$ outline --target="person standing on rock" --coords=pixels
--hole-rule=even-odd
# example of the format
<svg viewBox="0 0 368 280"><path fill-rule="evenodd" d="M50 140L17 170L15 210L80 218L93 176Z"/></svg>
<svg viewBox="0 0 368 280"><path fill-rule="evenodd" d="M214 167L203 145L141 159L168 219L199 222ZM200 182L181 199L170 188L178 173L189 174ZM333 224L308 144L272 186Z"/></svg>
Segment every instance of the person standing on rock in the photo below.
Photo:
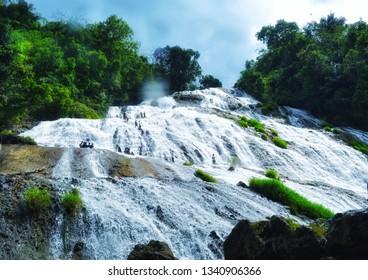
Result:
<svg viewBox="0 0 368 280"><path fill-rule="evenodd" d="M214 153L212 156L212 163L215 164L216 164L216 161Z"/></svg>

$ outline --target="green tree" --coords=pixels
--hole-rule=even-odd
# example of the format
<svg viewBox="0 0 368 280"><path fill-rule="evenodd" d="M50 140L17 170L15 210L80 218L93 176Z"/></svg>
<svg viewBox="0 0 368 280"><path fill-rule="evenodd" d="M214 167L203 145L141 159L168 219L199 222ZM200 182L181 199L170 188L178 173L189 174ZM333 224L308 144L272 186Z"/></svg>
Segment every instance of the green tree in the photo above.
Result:
<svg viewBox="0 0 368 280"><path fill-rule="evenodd" d="M156 49L153 55L154 61L154 73L157 78L168 82L170 92L188 90L193 82L194 83L201 73L201 68L198 62L199 54L200 53L191 49L183 49L178 46L172 47L167 46L164 48L160 48Z"/></svg>
<svg viewBox="0 0 368 280"><path fill-rule="evenodd" d="M206 76L202 76L200 80L200 89L203 89L213 87L222 87L222 84L220 80L216 78L211 75L204 75Z"/></svg>

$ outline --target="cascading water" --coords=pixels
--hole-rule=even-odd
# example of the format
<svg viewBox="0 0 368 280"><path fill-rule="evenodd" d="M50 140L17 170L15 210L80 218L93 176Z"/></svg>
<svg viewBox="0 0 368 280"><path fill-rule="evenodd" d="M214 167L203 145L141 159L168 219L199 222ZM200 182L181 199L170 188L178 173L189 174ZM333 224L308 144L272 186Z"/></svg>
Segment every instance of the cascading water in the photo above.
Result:
<svg viewBox="0 0 368 280"><path fill-rule="evenodd" d="M176 257L183 259L223 259L221 244L239 219L261 220L274 214L291 215L287 208L266 199L246 189L236 186L239 181L247 182L252 177L262 177L266 169L275 169L280 175L285 184L315 202L320 203L336 212L360 208L366 205L365 181L368 175L368 165L366 156L346 145L332 134L317 128L309 128L299 121L287 123L281 118L262 116L256 107L257 101L243 93L235 90L207 89L209 90L180 93L179 98L163 97L152 103L147 101L138 106L112 107L106 117L101 120L67 119L41 123L22 135L33 137L38 144L44 146L65 147L64 152L52 175L66 185L76 184L81 193L85 208L76 227L68 229L69 237L61 243L57 236L65 236L65 230L60 229L54 235L53 253L55 258L65 258L65 243L74 243L80 239L85 242L91 259L125 259L136 243L145 243L152 239L168 242ZM122 152L128 147L134 155L123 154L129 159L146 159L159 171L159 176L128 178L111 178L107 163L107 153L119 153L119 147ZM289 144L288 149L277 148L271 141L264 141L253 128L241 128L229 115L255 117L264 123L267 129L274 129ZM217 178L220 183L214 184L204 183L192 175L196 169L201 169ZM80 141L92 141L95 149L79 149ZM235 171L228 171L230 159L235 156L239 159ZM294 121L296 115L312 118L301 111L293 111ZM187 160L195 164L190 167L182 166ZM212 155L216 156L216 164L212 164ZM174 154L174 162L171 161L170 149ZM123 118L124 114L129 117L128 121ZM61 183L60 193L64 188ZM140 162L132 161L133 165Z"/></svg>

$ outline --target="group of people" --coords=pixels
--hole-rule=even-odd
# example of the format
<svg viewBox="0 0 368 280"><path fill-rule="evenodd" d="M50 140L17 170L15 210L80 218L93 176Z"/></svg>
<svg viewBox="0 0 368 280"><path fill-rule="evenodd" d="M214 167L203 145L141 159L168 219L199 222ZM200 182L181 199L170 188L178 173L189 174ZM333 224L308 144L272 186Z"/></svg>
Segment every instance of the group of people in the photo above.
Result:
<svg viewBox="0 0 368 280"><path fill-rule="evenodd" d="M79 145L81 149L82 148L92 148L94 147L93 143L88 141L89 142L85 141L81 141Z"/></svg>

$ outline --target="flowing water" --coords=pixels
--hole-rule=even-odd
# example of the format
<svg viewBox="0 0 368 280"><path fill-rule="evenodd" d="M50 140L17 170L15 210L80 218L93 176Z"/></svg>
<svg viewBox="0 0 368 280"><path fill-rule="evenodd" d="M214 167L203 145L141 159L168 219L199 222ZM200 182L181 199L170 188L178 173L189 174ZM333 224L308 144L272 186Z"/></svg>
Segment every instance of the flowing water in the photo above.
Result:
<svg viewBox="0 0 368 280"><path fill-rule="evenodd" d="M238 181L248 182L251 177L263 177L266 169L276 169L285 184L314 202L320 203L336 212L365 207L367 195L368 165L367 156L349 147L332 133L322 130L317 119L305 112L290 108L281 109L284 117L269 117L261 115L256 100L238 90L207 89L207 90L182 93L181 101L176 101L171 97L164 97L154 102L147 101L138 106L112 107L105 118L100 120L62 119L42 123L23 134L34 138L40 146L65 147L64 153L54 170L53 177L60 182L60 193L67 186L76 185L80 190L85 208L85 213L81 215L77 226L66 225L61 216L59 221L60 227L55 231L52 251L55 258L68 258L71 250L65 250L66 242L72 244L80 239L85 242L91 259L126 259L135 244L147 242L152 239L167 242L178 259L223 259L222 242L240 219L261 220L274 214L292 216L286 208L237 185ZM128 147L135 155L124 155L130 158L146 158L161 173L159 177L111 178L105 164L108 152L118 153ZM253 128L241 128L229 115L259 119L267 128L277 130L279 137L289 142L287 149L281 149L269 141L264 141ZM195 169L201 169L217 178L217 184L204 183L193 175ZM93 142L95 149L79 149L81 140ZM348 128L349 133L360 135L362 140L368 133ZM233 158L237 159L235 171L228 170ZM183 162L193 161L193 166L184 166ZM300 223L308 220L295 217ZM211 162L213 154L217 163ZM124 113L130 120L123 120ZM66 239L65 232L70 233Z"/></svg>

